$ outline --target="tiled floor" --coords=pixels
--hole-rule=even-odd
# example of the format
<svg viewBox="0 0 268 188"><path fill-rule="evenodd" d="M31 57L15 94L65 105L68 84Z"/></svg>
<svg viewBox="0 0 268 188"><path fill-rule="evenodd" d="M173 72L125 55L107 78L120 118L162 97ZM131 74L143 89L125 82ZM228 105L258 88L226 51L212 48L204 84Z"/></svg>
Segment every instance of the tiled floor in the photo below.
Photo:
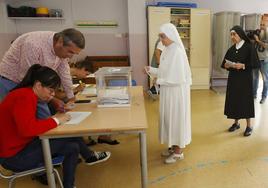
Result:
<svg viewBox="0 0 268 188"><path fill-rule="evenodd" d="M245 128L245 120L241 121L241 129L231 133L227 132L228 127L232 124L232 120L227 120L223 114L223 110L225 95L216 93L208 90L196 90L192 92L192 143L185 149L185 159L174 164L168 165L163 164L163 159L159 153L166 147L158 143L158 101L152 101L146 97L146 105L149 128L147 134L149 182L149 188L268 188L268 101L264 104L259 104L259 97L255 103L256 118L253 121L254 131L251 137L243 137L243 133ZM108 150L112 152L111 158L106 162L93 166L79 165L76 174L76 188L140 188L139 149L138 136L129 135L118 135L114 137L120 140L121 144L116 146L102 145L93 146L93 150ZM39 183L31 181L30 178L24 178L17 182L17 187L33 188L42 187ZM0 188L5 187L6 184L4 180L0 180Z"/></svg>

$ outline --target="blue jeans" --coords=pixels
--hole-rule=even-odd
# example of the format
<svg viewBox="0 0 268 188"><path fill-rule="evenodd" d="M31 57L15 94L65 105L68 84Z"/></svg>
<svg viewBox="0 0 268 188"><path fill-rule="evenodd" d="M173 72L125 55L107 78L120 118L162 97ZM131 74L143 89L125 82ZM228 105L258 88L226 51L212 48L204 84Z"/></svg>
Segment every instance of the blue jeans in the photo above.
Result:
<svg viewBox="0 0 268 188"><path fill-rule="evenodd" d="M18 85L17 84L17 83L14 82L10 80L4 78L0 76L0 103L8 93L11 90Z"/></svg>
<svg viewBox="0 0 268 188"><path fill-rule="evenodd" d="M59 139L51 139L50 142L51 155L54 156L60 155L64 156L63 167L63 180L64 188L73 188L74 183L75 179L75 171L77 164L79 152L84 159L88 159L92 155L92 151L88 149L84 142L81 138L61 138ZM37 138L31 142L21 151L14 156L7 158L2 159L2 166L7 169L17 172L33 169L39 166L40 163L44 164L43 154L42 150L41 141Z"/></svg>
<svg viewBox="0 0 268 188"><path fill-rule="evenodd" d="M4 78L0 76L0 103L9 92L11 90L17 86L17 83L14 82L10 80ZM45 119L51 116L51 115L50 111L46 102L38 102L37 109L37 113L36 117L39 119Z"/></svg>
<svg viewBox="0 0 268 188"><path fill-rule="evenodd" d="M259 73L260 71L262 76L263 82L263 87L262 94L262 98L266 98L267 97L268 85L268 60L261 60L261 67L258 69L253 69L253 94L255 98L257 96L257 92L259 81Z"/></svg>

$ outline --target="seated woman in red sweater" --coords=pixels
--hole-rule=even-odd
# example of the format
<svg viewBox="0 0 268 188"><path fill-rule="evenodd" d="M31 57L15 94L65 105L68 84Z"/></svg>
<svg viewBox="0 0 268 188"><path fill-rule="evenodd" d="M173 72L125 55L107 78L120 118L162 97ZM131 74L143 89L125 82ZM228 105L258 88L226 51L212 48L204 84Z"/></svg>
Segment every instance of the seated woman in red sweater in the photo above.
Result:
<svg viewBox="0 0 268 188"><path fill-rule="evenodd" d="M44 163L41 142L38 138L39 135L70 120L70 115L62 113L55 115L49 118L40 120L36 118L37 104L38 100L46 102L50 101L55 96L55 91L60 85L60 78L55 71L47 67L35 64L28 71L21 83L8 94L0 104L0 155L2 166L7 169L18 172L35 168L41 163ZM50 140L51 152L52 156L59 155L64 155L63 170L63 183L65 188L73 188L74 184L75 171L79 153L84 158L86 163L91 164L97 157L96 162L101 158L108 159L111 153L103 152L99 153L90 151L81 138L62 138L60 139L54 139ZM105 154L107 156L101 156Z"/></svg>

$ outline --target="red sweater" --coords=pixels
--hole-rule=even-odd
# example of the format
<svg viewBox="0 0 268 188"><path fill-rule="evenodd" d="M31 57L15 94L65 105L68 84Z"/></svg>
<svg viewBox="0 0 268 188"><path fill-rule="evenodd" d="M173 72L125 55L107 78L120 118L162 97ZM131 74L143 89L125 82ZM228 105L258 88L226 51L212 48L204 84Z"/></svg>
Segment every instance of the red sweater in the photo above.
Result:
<svg viewBox="0 0 268 188"><path fill-rule="evenodd" d="M31 88L20 88L22 89L17 89L9 93L0 104L0 157L9 157L13 156L23 149L23 148L37 136L57 126L56 122L51 118L40 120L36 118L37 106L38 99Z"/></svg>

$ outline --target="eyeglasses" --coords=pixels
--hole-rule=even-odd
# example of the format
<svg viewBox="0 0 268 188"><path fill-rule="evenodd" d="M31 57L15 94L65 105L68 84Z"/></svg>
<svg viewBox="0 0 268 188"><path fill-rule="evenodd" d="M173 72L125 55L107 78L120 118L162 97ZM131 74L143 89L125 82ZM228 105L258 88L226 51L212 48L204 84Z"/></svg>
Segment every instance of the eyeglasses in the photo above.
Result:
<svg viewBox="0 0 268 188"><path fill-rule="evenodd" d="M51 94L55 93L55 89L54 88L46 87L45 87L49 92Z"/></svg>

